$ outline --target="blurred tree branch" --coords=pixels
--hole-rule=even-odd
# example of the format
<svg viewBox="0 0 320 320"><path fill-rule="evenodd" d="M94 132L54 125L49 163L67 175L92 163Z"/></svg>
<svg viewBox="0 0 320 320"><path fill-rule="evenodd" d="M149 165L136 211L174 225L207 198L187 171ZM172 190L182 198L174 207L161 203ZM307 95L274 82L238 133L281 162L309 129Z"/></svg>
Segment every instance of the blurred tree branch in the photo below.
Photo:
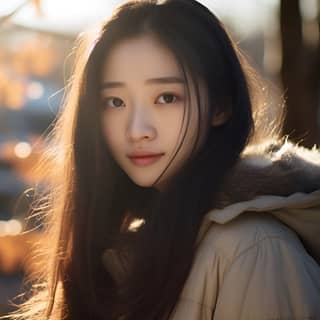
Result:
<svg viewBox="0 0 320 320"><path fill-rule="evenodd" d="M25 0L15 8L8 14L0 17L0 26L8 21L14 16L23 8L27 5L32 4L33 4L35 8L38 15L41 15L42 13L41 4L41 0Z"/></svg>
<svg viewBox="0 0 320 320"><path fill-rule="evenodd" d="M319 32L320 22L319 9L318 12L317 21L313 22L317 24L318 32L318 37L316 45L311 45L303 38L303 19L300 11L299 0L281 0L280 7L280 20L282 51L282 61L281 76L286 98L287 114L284 125L284 134L289 134L292 140L301 141L306 146L310 147L320 142L320 137L318 125L319 94L320 86L320 49Z"/></svg>

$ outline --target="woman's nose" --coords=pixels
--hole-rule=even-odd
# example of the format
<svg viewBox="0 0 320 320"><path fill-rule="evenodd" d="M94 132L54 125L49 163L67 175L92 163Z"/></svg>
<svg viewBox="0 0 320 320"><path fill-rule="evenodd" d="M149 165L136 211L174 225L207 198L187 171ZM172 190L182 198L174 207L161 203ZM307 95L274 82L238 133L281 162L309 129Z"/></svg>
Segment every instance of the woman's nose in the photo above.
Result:
<svg viewBox="0 0 320 320"><path fill-rule="evenodd" d="M127 130L127 137L132 141L138 141L144 139L149 139L149 140L153 139L156 135L156 131L150 113L144 108L138 108L134 111L133 111L129 117L128 125Z"/></svg>

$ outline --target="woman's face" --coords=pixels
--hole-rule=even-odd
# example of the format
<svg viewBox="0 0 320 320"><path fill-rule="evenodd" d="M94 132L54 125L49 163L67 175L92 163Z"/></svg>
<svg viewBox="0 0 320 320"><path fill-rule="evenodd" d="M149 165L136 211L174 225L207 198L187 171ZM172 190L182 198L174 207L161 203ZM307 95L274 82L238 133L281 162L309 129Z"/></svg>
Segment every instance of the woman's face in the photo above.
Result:
<svg viewBox="0 0 320 320"><path fill-rule="evenodd" d="M170 50L165 47L154 37L150 35L143 35L135 38L123 40L112 48L104 63L102 74L102 85L101 94L103 111L102 120L103 135L115 160L133 182L142 187L149 187L153 185L158 189L162 189L168 180L189 156L196 138L198 117L198 113L193 89L191 88L191 119L183 145L165 173L158 182L154 184L173 156L182 138L187 122L183 120L184 109L186 105L186 89L182 73L175 58ZM149 153L162 154L158 157L146 159L134 160L129 156L136 153Z"/></svg>

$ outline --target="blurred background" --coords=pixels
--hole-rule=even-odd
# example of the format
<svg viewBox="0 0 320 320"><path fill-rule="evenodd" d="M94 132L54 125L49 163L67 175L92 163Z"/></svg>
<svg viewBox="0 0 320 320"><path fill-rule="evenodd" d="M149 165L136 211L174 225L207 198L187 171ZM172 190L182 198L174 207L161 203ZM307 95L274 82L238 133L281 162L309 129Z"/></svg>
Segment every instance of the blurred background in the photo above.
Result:
<svg viewBox="0 0 320 320"><path fill-rule="evenodd" d="M37 268L28 259L31 244L39 238L21 233L29 228L41 227L37 221L26 223L26 218L32 198L32 187L41 180L33 169L45 147L44 137L49 133L60 106L73 58L70 54L78 34L111 14L113 8L124 1L116 0L65 1L59 0L1 0L0 5L0 252L0 316L15 308L8 302L23 290L23 277ZM319 39L320 21L320 0L203 0L202 2L208 7L221 19L248 57L252 65L258 70L272 90L269 97L270 109L274 110L285 103L286 111L283 134L289 134L291 139L309 147L320 144L320 122L319 105L320 75L320 43Z"/></svg>

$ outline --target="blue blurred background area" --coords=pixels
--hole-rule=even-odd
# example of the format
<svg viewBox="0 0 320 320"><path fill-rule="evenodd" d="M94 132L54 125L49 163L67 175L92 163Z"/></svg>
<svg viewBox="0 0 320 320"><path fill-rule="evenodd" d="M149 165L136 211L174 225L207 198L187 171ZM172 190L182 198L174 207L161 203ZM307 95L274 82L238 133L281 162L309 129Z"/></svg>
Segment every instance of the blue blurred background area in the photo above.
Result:
<svg viewBox="0 0 320 320"><path fill-rule="evenodd" d="M61 107L73 60L71 53L78 35L84 30L95 26L103 19L108 19L114 7L126 1L116 0L65 1L59 0L0 0L0 7L0 316L15 308L8 301L23 291L23 279L34 267L26 258L26 254L29 250L28 243L33 241L32 237L27 241L23 231L32 228L41 228L41 222L36 220L31 223L26 223L33 197L33 188L45 179L34 169L45 149L48 135ZM276 113L278 108L285 105L286 111L283 134L288 134L291 139L309 147L320 144L319 120L320 54L319 28L320 24L320 0L203 0L201 1L218 16L254 66L265 79L266 86L271 89L268 95L268 107L271 114Z"/></svg>

